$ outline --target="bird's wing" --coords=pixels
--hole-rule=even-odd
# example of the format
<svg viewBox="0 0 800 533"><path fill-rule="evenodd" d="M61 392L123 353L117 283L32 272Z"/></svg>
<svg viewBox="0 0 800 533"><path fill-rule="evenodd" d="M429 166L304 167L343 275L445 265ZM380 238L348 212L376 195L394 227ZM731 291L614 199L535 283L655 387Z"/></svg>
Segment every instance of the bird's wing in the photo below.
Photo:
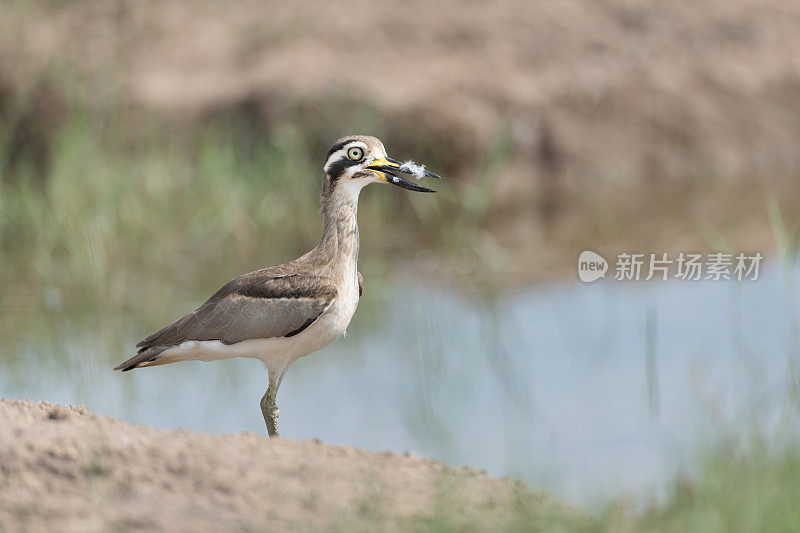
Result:
<svg viewBox="0 0 800 533"><path fill-rule="evenodd" d="M359 298L363 296L364 284L363 277L361 273L357 271L357 277L359 292Z"/></svg>
<svg viewBox="0 0 800 533"><path fill-rule="evenodd" d="M317 319L330 305L338 293L332 278L307 274L275 275L262 271L246 275L229 282L199 308L137 344L140 352L152 347L176 345L189 340L219 340L226 344L232 344L245 340L293 336L302 331Z"/></svg>

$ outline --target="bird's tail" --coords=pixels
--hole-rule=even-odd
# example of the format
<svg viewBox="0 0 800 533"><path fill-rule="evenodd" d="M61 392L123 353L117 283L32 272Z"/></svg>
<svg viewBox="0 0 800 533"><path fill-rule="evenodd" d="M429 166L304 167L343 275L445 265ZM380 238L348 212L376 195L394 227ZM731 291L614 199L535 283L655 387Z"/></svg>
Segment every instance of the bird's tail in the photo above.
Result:
<svg viewBox="0 0 800 533"><path fill-rule="evenodd" d="M128 371L137 368L147 366L154 366L159 364L157 361L160 355L168 347L154 346L142 350L134 356L114 368L115 371Z"/></svg>

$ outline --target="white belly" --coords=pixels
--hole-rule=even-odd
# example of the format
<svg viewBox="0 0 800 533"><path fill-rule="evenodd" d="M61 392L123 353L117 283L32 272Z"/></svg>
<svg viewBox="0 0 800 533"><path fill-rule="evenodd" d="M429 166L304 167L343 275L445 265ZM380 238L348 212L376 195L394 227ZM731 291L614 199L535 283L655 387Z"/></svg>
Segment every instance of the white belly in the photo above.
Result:
<svg viewBox="0 0 800 533"><path fill-rule="evenodd" d="M330 306L314 323L298 334L290 337L259 339L251 339L233 344L225 344L218 340L204 341L186 341L161 353L158 362L162 364L189 360L211 361L239 357L254 358L262 360L271 373L281 372L296 359L312 353L332 343L344 333L357 307L359 297L357 280L354 275L352 282L340 284L337 296Z"/></svg>

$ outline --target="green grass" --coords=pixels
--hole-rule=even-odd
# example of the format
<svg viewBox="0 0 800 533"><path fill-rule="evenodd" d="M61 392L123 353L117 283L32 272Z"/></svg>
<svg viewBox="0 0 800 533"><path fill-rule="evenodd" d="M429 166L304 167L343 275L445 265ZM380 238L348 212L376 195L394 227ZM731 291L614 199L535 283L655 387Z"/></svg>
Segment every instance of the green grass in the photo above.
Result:
<svg viewBox="0 0 800 533"><path fill-rule="evenodd" d="M665 505L651 509L642 515L634 518L618 509L612 509L599 520L597 530L614 531L624 529L640 531L682 531L705 532L756 531L797 531L800 526L800 443L796 442L775 448L757 439L745 446L722 447L709 454L702 463L699 475L692 479L676 481L671 497Z"/></svg>
<svg viewBox="0 0 800 533"><path fill-rule="evenodd" d="M39 298L51 286L112 307L125 305L134 294L179 285L196 287L203 293L243 271L289 260L313 247L319 238L322 223L318 212L323 153L336 134L321 127L305 131L289 123L271 124L267 135L250 122L230 117L210 120L193 130L175 133L167 121L152 117L129 117L119 110L102 115L85 113L74 107L41 141L42 151L19 150L18 125L28 117L22 104L0 125L0 278L24 280L26 295ZM439 195L416 195L386 187L371 187L364 192L358 213L362 230L362 264L369 272L371 259L377 271L397 256L413 259L414 250L429 248L458 259L473 237L484 238L491 201L492 176L501 170L508 151L491 150L472 184L459 188L450 180L436 183ZM368 108L356 113L351 130L380 134L385 129ZM437 164L426 160L425 133L419 133L420 155L404 151L415 142L401 141L391 154L401 158L412 156L438 170ZM323 116L334 112L323 105L316 113ZM431 158L446 162L446 155Z"/></svg>
<svg viewBox="0 0 800 533"><path fill-rule="evenodd" d="M46 176L38 176L33 165L23 161L0 175L0 248L3 274L32 281L31 285L43 291L48 285L77 290L113 305L123 303L133 290L140 290L142 280L163 279L165 284L219 284L221 272L231 277L240 271L290 259L316 245L322 224L317 210L321 183L320 156L313 158L306 138L290 126L279 127L252 151L223 131L205 130L185 142L154 133L144 140L131 143L99 121L81 116L68 119L53 139ZM396 234L388 230L390 217L399 228L414 223L413 213L395 214L401 207L398 197L373 194L368 202L362 202L360 217L368 224L379 253L391 251Z"/></svg>
<svg viewBox="0 0 800 533"><path fill-rule="evenodd" d="M620 500L611 504L590 520L582 520L577 517L567 520L557 514L538 516L536 502L521 501L516 513L508 515L497 527L498 531L520 532L539 531L617 532L621 531L717 533L734 532L787 532L800 530L800 442L792 440L781 445L769 444L761 437L752 437L745 442L723 445L706 454L701 461L699 471L692 476L676 479L671 493L663 504L653 506L643 511L634 509L628 501ZM420 521L414 529L423 531L447 532L471 530L461 517L450 513L446 504L440 507L435 514Z"/></svg>

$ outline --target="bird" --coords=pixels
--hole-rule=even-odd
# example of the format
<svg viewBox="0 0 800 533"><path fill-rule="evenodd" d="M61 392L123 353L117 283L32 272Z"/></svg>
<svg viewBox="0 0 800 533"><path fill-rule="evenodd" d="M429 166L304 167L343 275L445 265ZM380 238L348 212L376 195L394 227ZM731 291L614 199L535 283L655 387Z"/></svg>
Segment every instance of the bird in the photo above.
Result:
<svg viewBox="0 0 800 533"><path fill-rule="evenodd" d="M374 183L389 183L408 190L428 193L437 191L411 182L403 176L442 178L411 161L402 162L388 157L383 142L372 136L354 135L338 139L328 150L324 164L321 201L322 235L318 244L309 252L290 262L257 270L237 277L226 284L195 310L147 337L136 345L139 352L113 369L121 372L184 361L211 361L239 357L261 359L268 371L268 387L260 402L269 437L279 437L277 393L285 374L296 360L317 351L330 344L344 334L354 314L363 291L363 278L357 267L359 248L357 210L360 191L367 185Z"/></svg>

